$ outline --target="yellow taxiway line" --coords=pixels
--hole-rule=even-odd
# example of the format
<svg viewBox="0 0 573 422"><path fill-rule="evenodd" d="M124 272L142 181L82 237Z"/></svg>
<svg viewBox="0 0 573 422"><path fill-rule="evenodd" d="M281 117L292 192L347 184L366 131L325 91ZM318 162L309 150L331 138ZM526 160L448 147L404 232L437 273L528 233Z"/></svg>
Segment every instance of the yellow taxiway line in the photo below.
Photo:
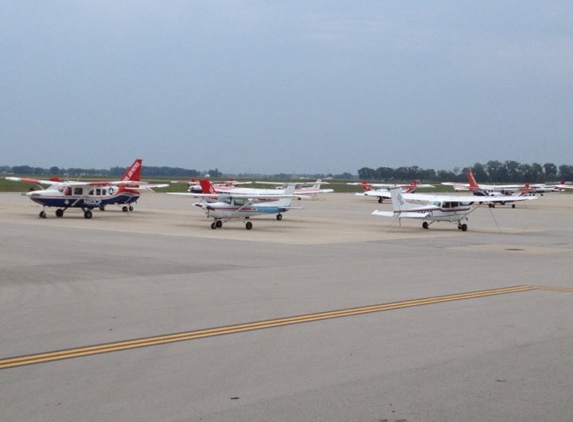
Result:
<svg viewBox="0 0 573 422"><path fill-rule="evenodd" d="M440 296L375 305L295 316L212 328L150 337L95 345L9 358L0 359L0 369L2 369L60 360L105 353L203 338L244 332L282 326L364 314L453 301L543 289L573 292L573 289L521 285L512 287Z"/></svg>

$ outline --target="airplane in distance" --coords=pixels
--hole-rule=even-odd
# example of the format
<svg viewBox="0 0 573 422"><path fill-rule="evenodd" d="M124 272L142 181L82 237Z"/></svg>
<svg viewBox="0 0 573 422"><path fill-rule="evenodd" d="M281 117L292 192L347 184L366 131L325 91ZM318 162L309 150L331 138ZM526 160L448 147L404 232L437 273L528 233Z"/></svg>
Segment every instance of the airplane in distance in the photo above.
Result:
<svg viewBox="0 0 573 422"><path fill-rule="evenodd" d="M427 230L434 222L450 222L457 223L457 228L462 231L467 231L468 227L466 223L462 223L463 220L468 220L468 215L477 209L482 203L476 196L460 195L412 194L402 194L399 188L390 188L393 211L384 211L376 210L371 213L374 215L388 217L397 217L400 223L402 218L423 220L422 227ZM534 196L523 196L519 197L515 197L512 201L521 201L538 199ZM491 197L486 201L500 202L505 198L497 197ZM424 204L419 204L410 202L406 199L422 202Z"/></svg>
<svg viewBox="0 0 573 422"><path fill-rule="evenodd" d="M142 159L136 159L133 164L129 167L119 181L63 181L58 178L47 180L13 177L6 177L7 180L44 185L48 185L46 189L32 190L24 194L32 200L44 207L38 216L42 218L47 218L46 207L57 207L55 214L59 217L63 217L65 211L69 208L81 208L86 219L92 219L92 209L97 208L103 211L107 205L117 204L121 206L124 212L133 211L133 205L139 198L141 191L149 191L155 188L167 187L169 184L150 184L140 181Z"/></svg>
<svg viewBox="0 0 573 422"><path fill-rule="evenodd" d="M276 219L280 221L283 218L282 213L286 212L292 209L291 204L292 199L299 196L294 194L295 185L293 184L288 186L282 194L267 195L261 194L254 197L250 194L241 193L223 194L217 194L216 199L212 199L212 194L174 193L167 193L171 195L190 196L202 196L211 199L210 201L195 203L194 205L204 210L208 218L213 218L210 228L212 229L222 228L224 222L235 219L243 220L246 230L251 230L254 224L248 219L253 216L262 215L269 215L276 214Z"/></svg>
<svg viewBox="0 0 573 422"><path fill-rule="evenodd" d="M442 185L451 186L453 187L455 191L470 191L477 196L500 196L504 195L509 196L516 196L531 195L535 193L552 192L557 190L553 186L549 187L544 184L514 184L500 185L478 184L471 169L468 172L468 183L448 182L443 182Z"/></svg>
<svg viewBox="0 0 573 422"><path fill-rule="evenodd" d="M250 197L259 198L263 196L273 198L287 194L285 189L271 189L249 188L245 188L233 186L226 186L214 185L207 179L201 179L199 182L203 193L208 198L214 198L220 194L245 195ZM307 199L311 197L304 194L309 191L307 191L296 189L296 184L292 184L295 188L292 194L299 199ZM201 196L200 194L195 196Z"/></svg>
<svg viewBox="0 0 573 422"><path fill-rule="evenodd" d="M197 193L203 193L199 180L194 178L189 181L171 181L172 184L183 183L187 184L188 188L188 192ZM221 182L214 182L212 185L222 189L225 188L230 188L245 184L250 184L253 182L247 181L243 181L239 182L232 179Z"/></svg>
<svg viewBox="0 0 573 422"><path fill-rule="evenodd" d="M325 189L320 187L324 184L330 184L327 182L325 182L318 178L315 182L294 182L296 187L294 193L297 194L306 195L310 196L315 199L319 196L317 194L332 193L335 191L332 189ZM280 182L262 181L258 181L254 183L261 184L265 184L276 185L276 189L284 189L288 186L289 182Z"/></svg>
<svg viewBox="0 0 573 422"><path fill-rule="evenodd" d="M374 184L363 181L359 183L357 182L349 182L348 185L362 186L364 192L354 194L357 196L378 197L378 203L382 203L386 199L391 199L390 189L396 187L400 188L403 193L414 193L417 188L431 188L435 185L427 184L419 184L415 179L409 184Z"/></svg>

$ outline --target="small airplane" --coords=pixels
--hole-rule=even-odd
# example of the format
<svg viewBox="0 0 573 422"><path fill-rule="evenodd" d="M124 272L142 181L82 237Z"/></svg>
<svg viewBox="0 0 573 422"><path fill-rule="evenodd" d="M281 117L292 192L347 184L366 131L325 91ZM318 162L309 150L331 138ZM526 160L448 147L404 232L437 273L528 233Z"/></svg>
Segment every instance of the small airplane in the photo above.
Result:
<svg viewBox="0 0 573 422"><path fill-rule="evenodd" d="M470 191L477 196L515 196L532 195L536 193L540 193L558 191L552 186L548 186L544 184L521 184L499 185L478 184L471 169L468 172L468 183L448 182L443 182L442 185L451 186L453 187L455 191Z"/></svg>
<svg viewBox="0 0 573 422"><path fill-rule="evenodd" d="M374 215L388 217L397 217L399 222L404 218L423 220L422 227L427 230L430 225L436 222L452 222L457 223L457 228L462 231L467 231L468 225L461 220L468 220L468 215L479 207L482 203L476 196L421 194L402 194L399 188L390 188L393 211L382 211L376 210L371 213ZM512 201L521 201L538 199L534 196L522 196L513 198ZM492 197L485 200L488 202L501 202L508 199L499 197ZM425 204L418 204L406 201L408 199L422 202Z"/></svg>
<svg viewBox="0 0 573 422"><path fill-rule="evenodd" d="M203 194L208 198L214 198L220 194L244 195L253 198L269 197L271 199L279 197L286 194L286 189L271 189L249 188L245 188L233 186L224 186L211 184L211 182L207 179L202 179L199 181ZM292 184L295 188L292 194L295 197L299 199L308 199L310 196L305 195L306 191L300 189L296 189L296 184Z"/></svg>
<svg viewBox="0 0 573 422"><path fill-rule="evenodd" d="M198 180L193 178L189 181L171 181L172 184L183 183L187 184L188 188L188 192L197 193L203 193L201 186ZM246 184L250 184L253 182L247 181L240 182L231 179L221 182L214 182L212 186L223 189L226 188L231 189L239 185Z"/></svg>
<svg viewBox="0 0 573 422"><path fill-rule="evenodd" d="M324 184L330 184L327 182L325 182L318 178L315 182L294 182L296 187L294 192L295 194L308 195L316 199L318 196L318 194L328 193L332 193L335 191L332 189L324 189L320 187ZM262 181L258 181L254 183L261 184L265 184L276 185L276 189L284 189L288 186L289 182L280 182Z"/></svg>
<svg viewBox="0 0 573 422"><path fill-rule="evenodd" d="M119 181L88 181L84 182L78 181L63 181L58 178L47 180L13 177L6 177L7 180L30 183L41 185L48 185L47 189L32 190L24 194L34 201L44 207L38 216L42 218L47 218L45 207L57 207L56 216L63 217L65 211L69 208L81 208L86 219L92 219L92 209L97 208L103 211L107 205L117 204L122 206L124 212L133 211L133 205L139 198L141 191L149 191L155 188L167 187L169 184L150 184L140 181L142 159L136 159Z"/></svg>
<svg viewBox="0 0 573 422"><path fill-rule="evenodd" d="M211 229L221 228L224 222L234 219L239 219L243 221L247 230L252 230L253 224L249 219L251 216L276 214L276 219L280 221L283 218L282 213L286 212L292 209L291 202L293 198L298 198L298 195L294 195L295 185L293 184L287 187L284 193L269 195L260 194L255 196L251 194L240 193L224 194L216 194L215 200L212 193L201 194L185 193L167 193L171 195L190 196L202 196L208 198L210 201L195 203L194 205L204 210L208 218L213 218L211 225Z"/></svg>
<svg viewBox="0 0 573 422"><path fill-rule="evenodd" d="M384 199L391 199L390 189L396 187L400 188L403 193L414 193L417 188L431 188L435 185L425 184L419 184L415 179L409 184L372 184L365 181L360 183L354 182L346 183L349 185L361 185L364 191L360 193L356 193L357 196L378 197L378 203L383 203Z"/></svg>

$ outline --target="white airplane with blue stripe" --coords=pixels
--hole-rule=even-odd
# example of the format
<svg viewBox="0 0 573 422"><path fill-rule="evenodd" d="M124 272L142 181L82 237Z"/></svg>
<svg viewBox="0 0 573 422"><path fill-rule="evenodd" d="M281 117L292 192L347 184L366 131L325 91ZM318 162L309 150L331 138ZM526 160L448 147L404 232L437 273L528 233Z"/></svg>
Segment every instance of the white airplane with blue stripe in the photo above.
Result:
<svg viewBox="0 0 573 422"><path fill-rule="evenodd" d="M65 211L69 208L81 208L86 219L92 219L92 209L97 208L103 211L107 205L121 205L124 212L133 211L133 204L139 199L141 191L150 190L157 188L167 187L169 184L150 184L140 181L140 176L142 164L142 159L136 159L119 181L63 181L57 178L53 178L49 180L42 180L29 178L5 177L8 180L49 186L44 189L33 190L25 193L31 200L43 206L42 210L39 214L39 218L47 218L45 207L57 207L55 214L58 217L63 217Z"/></svg>
<svg viewBox="0 0 573 422"><path fill-rule="evenodd" d="M276 214L276 219L280 221L283 217L282 214L292 209L291 202L293 198L301 198L301 195L294 195L295 184L289 184L282 194L276 193L269 195L242 193L220 194L206 193L201 194L187 193L167 193L171 195L201 197L205 197L209 201L196 203L194 205L204 210L208 218L212 218L211 229L221 228L224 222L235 219L242 220L247 230L251 230L254 224L249 220L252 216Z"/></svg>

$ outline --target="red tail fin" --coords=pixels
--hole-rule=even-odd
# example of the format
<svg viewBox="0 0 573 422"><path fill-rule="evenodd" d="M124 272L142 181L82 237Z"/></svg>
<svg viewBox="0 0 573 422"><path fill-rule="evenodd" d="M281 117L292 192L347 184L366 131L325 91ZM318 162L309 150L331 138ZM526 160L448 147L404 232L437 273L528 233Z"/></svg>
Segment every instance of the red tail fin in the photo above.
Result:
<svg viewBox="0 0 573 422"><path fill-rule="evenodd" d="M216 191L208 179L201 179L199 182L202 189L203 194L215 194L216 196L217 192Z"/></svg>
<svg viewBox="0 0 573 422"><path fill-rule="evenodd" d="M413 180L411 184L406 188L406 193L413 193L416 189L417 185L417 181L415 180Z"/></svg>
<svg viewBox="0 0 573 422"><path fill-rule="evenodd" d="M140 181L141 167L142 163L142 159L136 159L133 164L129 167L122 177L120 181Z"/></svg>
<svg viewBox="0 0 573 422"><path fill-rule="evenodd" d="M362 182L362 186L364 190L364 191L368 191L372 190L372 188L370 184L365 181Z"/></svg>
<svg viewBox="0 0 573 422"><path fill-rule="evenodd" d="M468 176L469 186L470 190L475 189L479 189L479 186L474 177L472 170L468 170Z"/></svg>

